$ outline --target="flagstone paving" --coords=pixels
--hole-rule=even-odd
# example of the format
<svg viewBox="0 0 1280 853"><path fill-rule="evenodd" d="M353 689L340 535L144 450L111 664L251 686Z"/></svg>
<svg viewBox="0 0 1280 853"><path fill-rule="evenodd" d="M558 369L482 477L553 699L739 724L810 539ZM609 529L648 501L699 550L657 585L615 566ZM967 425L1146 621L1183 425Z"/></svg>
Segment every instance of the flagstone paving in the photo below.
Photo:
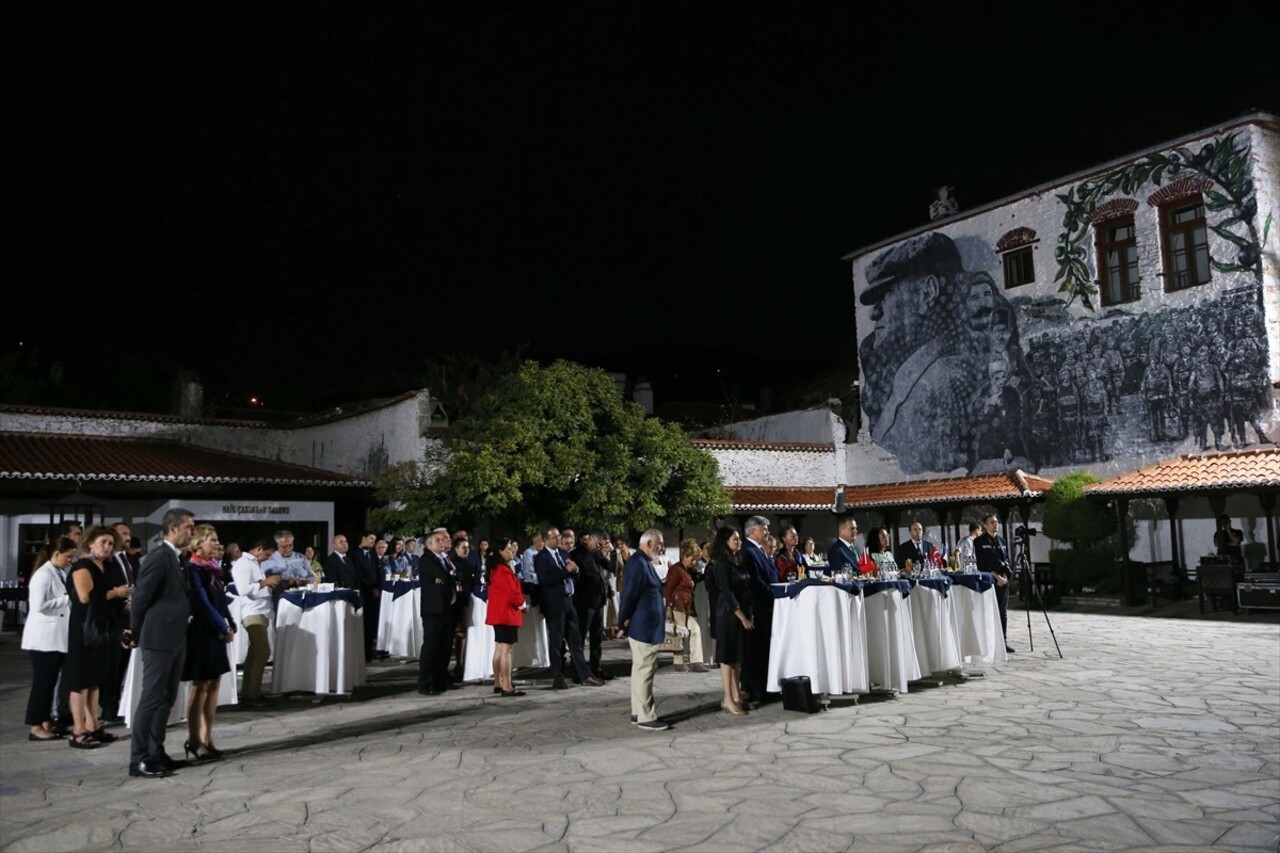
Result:
<svg viewBox="0 0 1280 853"><path fill-rule="evenodd" d="M735 851L1280 850L1280 620L1175 619L1067 612L1051 615L1064 658L1059 659L1045 625L1033 623L1034 653L1011 612L1011 641L1020 651L982 677L891 697L836 698L829 711L805 716L771 703L741 719L719 711L719 671L699 675L661 668L655 682L660 712L674 724L667 732L646 732L630 726L626 644L608 642L605 665L620 677L603 687L552 691L544 673L530 673L527 697L498 698L488 686L469 686L436 698L416 694L414 663L375 664L368 687L347 698L292 697L264 710L222 710L215 732L227 760L185 768L166 780L127 777L128 747L124 742L88 752L26 741L23 720L30 670L13 632L0 635L0 844L4 851L131 850ZM179 757L185 729L169 731L170 753Z"/></svg>

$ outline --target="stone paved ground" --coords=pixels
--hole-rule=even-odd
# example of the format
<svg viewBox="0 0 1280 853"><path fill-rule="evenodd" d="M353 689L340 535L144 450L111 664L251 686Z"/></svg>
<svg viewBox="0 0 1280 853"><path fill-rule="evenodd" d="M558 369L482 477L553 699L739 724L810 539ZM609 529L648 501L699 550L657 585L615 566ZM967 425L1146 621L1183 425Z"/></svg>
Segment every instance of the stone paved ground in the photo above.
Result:
<svg viewBox="0 0 1280 853"><path fill-rule="evenodd" d="M294 698L268 711L225 711L216 733L227 760L188 768L165 780L130 779L124 742L90 752L27 742L21 722L30 674L14 633L0 635L0 845L3 850L460 850L689 851L1276 850L1280 830L1280 619L1176 619L1061 612L1050 615L1065 658L1058 658L1041 615L1033 621L1036 650L1029 653L1024 615L1012 613L1011 642L1022 651L983 678L924 689L895 698L836 701L828 712L805 716L770 704L742 719L718 712L719 674L679 674L665 666L656 678L661 712L675 723L666 733L643 732L629 725L628 680L620 677L603 688L552 692L545 678L532 678L526 698L496 698L488 686L470 686L433 699L415 694L412 664L379 664L368 687L351 700ZM609 643L609 669L624 674L628 666L624 645ZM170 729L171 754L180 755L183 729Z"/></svg>

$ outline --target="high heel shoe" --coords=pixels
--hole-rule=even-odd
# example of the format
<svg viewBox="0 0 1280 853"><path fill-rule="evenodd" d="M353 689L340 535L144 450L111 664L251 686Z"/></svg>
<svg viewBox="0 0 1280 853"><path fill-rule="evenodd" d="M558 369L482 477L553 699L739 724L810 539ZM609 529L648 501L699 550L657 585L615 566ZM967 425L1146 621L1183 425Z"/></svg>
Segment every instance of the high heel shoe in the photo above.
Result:
<svg viewBox="0 0 1280 853"><path fill-rule="evenodd" d="M206 751L206 756L212 760L222 760L224 756L223 752L219 749L213 746L212 743L204 743L203 746Z"/></svg>
<svg viewBox="0 0 1280 853"><path fill-rule="evenodd" d="M206 746L198 741L194 746L190 740L184 742L183 746L184 752L184 757L190 758L191 762L198 763L211 760L212 756L208 751L201 753L200 749Z"/></svg>
<svg viewBox="0 0 1280 853"><path fill-rule="evenodd" d="M729 704L722 704L721 706L724 711L732 715L739 716L747 715L745 711L735 705Z"/></svg>

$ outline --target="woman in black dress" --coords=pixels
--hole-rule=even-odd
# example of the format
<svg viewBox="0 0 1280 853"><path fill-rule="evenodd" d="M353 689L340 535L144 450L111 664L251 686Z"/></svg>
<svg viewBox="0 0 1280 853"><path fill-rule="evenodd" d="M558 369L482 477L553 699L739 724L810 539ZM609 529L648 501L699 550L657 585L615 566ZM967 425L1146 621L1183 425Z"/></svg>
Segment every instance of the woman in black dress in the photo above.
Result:
<svg viewBox="0 0 1280 853"><path fill-rule="evenodd" d="M229 613L220 562L214 558L219 542L216 531L211 525L201 524L196 527L190 546L192 552L185 569L189 574L192 604L192 619L188 626L187 654L183 666L183 679L193 682L188 707L189 738L184 745L185 753L197 761L216 760L222 758L222 752L213 745L212 730L217 709L220 683L223 675L231 670L227 647L234 637L235 627Z"/></svg>
<svg viewBox="0 0 1280 853"><path fill-rule="evenodd" d="M741 538L737 530L730 527L723 527L718 530L710 551L712 559L711 571L718 591L716 603L716 660L720 665L723 692L722 707L726 712L735 715L745 715L740 687L741 666L745 656L746 644L745 632L754 630L751 585L750 577L742 565L740 556Z"/></svg>
<svg viewBox="0 0 1280 853"><path fill-rule="evenodd" d="M99 722L99 687L111 674L111 661L108 643L118 641L112 637L96 640L88 638L92 645L87 644L83 626L87 615L105 633L109 622L107 601L127 597L133 589L127 585L110 587L105 575L105 563L118 548L120 538L114 529L96 525L89 530L84 539L89 555L73 564L69 578L72 586L67 657L63 665L62 676L68 686L73 723L73 736L68 744L73 748L93 749L116 740L115 736L105 732Z"/></svg>

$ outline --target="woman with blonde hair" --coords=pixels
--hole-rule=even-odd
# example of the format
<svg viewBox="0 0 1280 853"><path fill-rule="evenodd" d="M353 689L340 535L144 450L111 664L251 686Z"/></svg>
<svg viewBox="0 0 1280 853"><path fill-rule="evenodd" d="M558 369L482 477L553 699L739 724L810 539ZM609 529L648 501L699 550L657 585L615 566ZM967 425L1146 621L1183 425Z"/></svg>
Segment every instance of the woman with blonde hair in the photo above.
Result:
<svg viewBox="0 0 1280 853"><path fill-rule="evenodd" d="M191 555L185 568L190 578L192 619L188 624L187 649L182 678L192 682L188 708L188 739L184 744L185 754L197 761L218 760L223 754L213 744L212 731L217 709L219 689L222 676L231 670L227 647L234 637L235 625L230 616L219 562L212 558L219 543L215 528L207 523L196 526L190 545Z"/></svg>
<svg viewBox="0 0 1280 853"><path fill-rule="evenodd" d="M695 563L701 554L701 548L695 539L687 539L681 542L679 550L679 561L670 566L664 583L664 597L666 606L671 611L675 626L687 628L688 636L683 648L682 659L674 662L675 672L708 672L702 663L703 655L701 632L694 606L694 582L691 572Z"/></svg>

